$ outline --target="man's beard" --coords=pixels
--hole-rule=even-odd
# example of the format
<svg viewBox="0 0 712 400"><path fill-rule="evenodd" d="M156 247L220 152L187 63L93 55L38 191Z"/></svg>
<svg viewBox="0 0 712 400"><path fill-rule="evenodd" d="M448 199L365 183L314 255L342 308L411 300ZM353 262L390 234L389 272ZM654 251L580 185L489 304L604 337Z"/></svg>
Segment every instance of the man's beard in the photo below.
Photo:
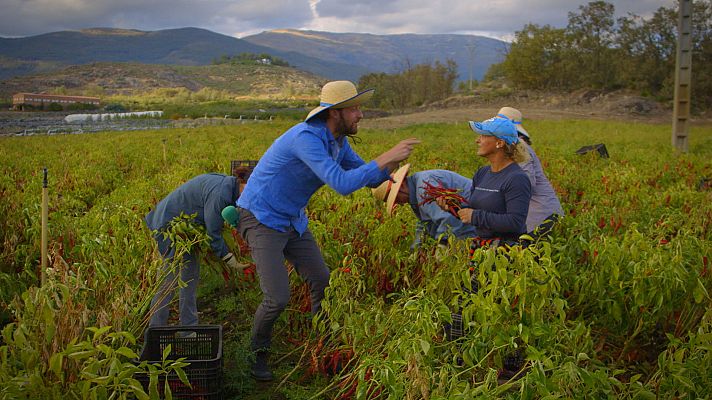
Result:
<svg viewBox="0 0 712 400"><path fill-rule="evenodd" d="M340 116L338 124L336 128L338 134L345 136L353 136L357 134L358 128L357 124L349 125L346 121L341 112L339 112Z"/></svg>

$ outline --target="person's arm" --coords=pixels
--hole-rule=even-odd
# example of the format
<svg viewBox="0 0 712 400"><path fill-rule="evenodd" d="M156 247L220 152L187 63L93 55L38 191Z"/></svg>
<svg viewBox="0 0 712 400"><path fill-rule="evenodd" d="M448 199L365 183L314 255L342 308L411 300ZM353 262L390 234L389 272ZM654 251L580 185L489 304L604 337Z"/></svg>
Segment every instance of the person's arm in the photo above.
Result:
<svg viewBox="0 0 712 400"><path fill-rule="evenodd" d="M222 259L224 257L230 252L223 238L222 233L224 226L224 221L221 214L223 208L231 202L221 198L221 194L215 192L219 189L214 189L214 192L206 194L207 200L204 209L204 218L207 233L211 240L210 245L213 252L217 257Z"/></svg>
<svg viewBox="0 0 712 400"><path fill-rule="evenodd" d="M444 211L434 202L420 206L421 217L432 225L428 232L433 238L437 238L444 233L449 231L457 237L460 238L474 235L474 228L464 223L458 218L448 212Z"/></svg>
<svg viewBox="0 0 712 400"><path fill-rule="evenodd" d="M425 220L430 221L431 227L429 233L435 238L449 231L459 238L475 235L474 228L468 224L463 223L459 218L444 210L445 203L442 200L437 202L433 202L420 206L421 217ZM424 191L424 182L437 186L442 186L447 188L459 190L458 194L463 195L462 191L471 186L471 180L451 171L443 170L434 170L428 174L428 171L423 172L416 174L418 178L423 178L416 181L418 197L421 198ZM461 207L466 205L464 202Z"/></svg>
<svg viewBox="0 0 712 400"><path fill-rule="evenodd" d="M387 151L374 159L380 169L386 168L391 171L393 171L398 168L398 164L402 161L408 158L415 145L419 144L421 140L414 138L409 138L400 142Z"/></svg>
<svg viewBox="0 0 712 400"><path fill-rule="evenodd" d="M491 212L480 209L473 209L470 221L472 225L482 227L497 232L510 233L519 233L521 227L525 226L531 194L531 185L527 177L523 175L517 175L508 183L504 191L506 213L501 213Z"/></svg>
<svg viewBox="0 0 712 400"><path fill-rule="evenodd" d="M349 170L361 167L362 165L366 164L364 160L353 150L347 140L345 138L344 142L344 146L342 151L344 151L344 156L341 162L341 166L346 170ZM390 172L388 168L383 168L380 175L372 179L365 186L372 187L376 187L384 181L389 178Z"/></svg>
<svg viewBox="0 0 712 400"><path fill-rule="evenodd" d="M365 186L370 182L384 176L382 172L375 161L370 162L353 169L347 170L343 169L341 165L334 161L328 153L322 141L316 136L310 132L306 131L298 135L298 145L293 146L294 155L305 163L324 183L342 195L347 195ZM386 179L385 176L379 183Z"/></svg>

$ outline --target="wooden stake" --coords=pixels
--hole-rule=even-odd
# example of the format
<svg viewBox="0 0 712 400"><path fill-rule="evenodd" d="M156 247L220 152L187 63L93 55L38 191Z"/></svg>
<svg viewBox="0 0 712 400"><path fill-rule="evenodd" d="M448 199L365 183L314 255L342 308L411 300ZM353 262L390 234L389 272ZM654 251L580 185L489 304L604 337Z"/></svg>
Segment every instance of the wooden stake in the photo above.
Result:
<svg viewBox="0 0 712 400"><path fill-rule="evenodd" d="M41 271L40 276L42 285L44 285L46 278L46 271L48 259L47 242L48 218L48 190L47 169L46 166L43 170L42 202L41 217Z"/></svg>

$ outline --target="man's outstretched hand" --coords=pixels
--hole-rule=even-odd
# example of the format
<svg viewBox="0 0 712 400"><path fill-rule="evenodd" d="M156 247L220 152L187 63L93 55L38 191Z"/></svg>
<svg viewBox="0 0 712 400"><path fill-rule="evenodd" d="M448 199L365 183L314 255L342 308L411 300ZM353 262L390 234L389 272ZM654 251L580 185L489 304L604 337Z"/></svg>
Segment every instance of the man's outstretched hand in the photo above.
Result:
<svg viewBox="0 0 712 400"><path fill-rule="evenodd" d="M386 167L392 172L397 168L399 163L409 157L415 146L421 142L418 138L410 138L401 141L390 149L379 156L375 160L379 168L382 169Z"/></svg>

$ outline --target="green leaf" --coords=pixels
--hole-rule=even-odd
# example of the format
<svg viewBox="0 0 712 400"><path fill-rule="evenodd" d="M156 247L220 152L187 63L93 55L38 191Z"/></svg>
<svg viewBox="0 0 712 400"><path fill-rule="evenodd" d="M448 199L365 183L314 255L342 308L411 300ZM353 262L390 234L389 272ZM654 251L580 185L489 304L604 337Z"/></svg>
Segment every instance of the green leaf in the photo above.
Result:
<svg viewBox="0 0 712 400"><path fill-rule="evenodd" d="M159 397L158 387L159 381L158 376L154 374L151 374L149 380L149 397L152 399L158 399Z"/></svg>
<svg viewBox="0 0 712 400"><path fill-rule="evenodd" d="M702 303L708 295L706 290L701 282L698 279L697 284L693 290L693 296L695 300L696 303Z"/></svg>
<svg viewBox="0 0 712 400"><path fill-rule="evenodd" d="M420 339L420 344L424 355L428 355L429 351L431 346L430 343L422 339Z"/></svg>
<svg viewBox="0 0 712 400"><path fill-rule="evenodd" d="M136 359L139 357L138 356L134 351L127 347L122 347L118 349L115 352L127 358L132 359Z"/></svg>
<svg viewBox="0 0 712 400"><path fill-rule="evenodd" d="M171 353L172 346L173 345L169 344L164 349L162 353L162 360L167 360Z"/></svg>
<svg viewBox="0 0 712 400"><path fill-rule="evenodd" d="M192 384L189 381L185 372L182 368L176 368L175 371L179 378L181 382L188 386L192 388Z"/></svg>
<svg viewBox="0 0 712 400"><path fill-rule="evenodd" d="M94 355L95 354L95 350L87 350L83 351L80 351L68 354L69 359L78 360L85 359Z"/></svg>
<svg viewBox="0 0 712 400"><path fill-rule="evenodd" d="M172 392L169 385L169 380L167 379L165 380L164 389L164 398L167 400L172 400Z"/></svg>
<svg viewBox="0 0 712 400"><path fill-rule="evenodd" d="M51 371L63 382L64 378L62 371L62 363L64 354L60 353L55 353L50 357L49 362L49 366Z"/></svg>

